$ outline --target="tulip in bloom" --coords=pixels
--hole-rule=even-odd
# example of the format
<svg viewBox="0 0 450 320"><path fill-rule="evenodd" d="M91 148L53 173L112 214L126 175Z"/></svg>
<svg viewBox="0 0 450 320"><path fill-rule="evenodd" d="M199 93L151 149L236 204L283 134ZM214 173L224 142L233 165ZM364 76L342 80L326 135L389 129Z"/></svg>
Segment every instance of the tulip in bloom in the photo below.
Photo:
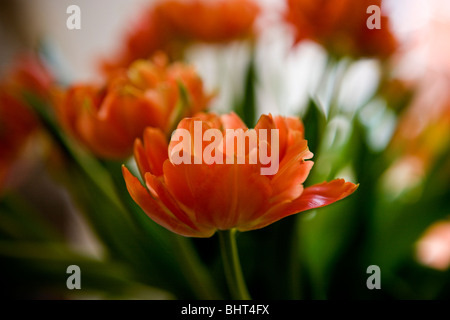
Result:
<svg viewBox="0 0 450 320"><path fill-rule="evenodd" d="M397 42L389 26L387 16L381 16L381 29L369 29L367 26L367 20L370 16L367 12L368 7L374 5L381 7L381 0L287 0L287 10L285 14L285 21L294 27L296 43L306 40L311 40L320 44L326 48L331 54L339 57L344 56L350 56L355 58L366 57L370 57L387 58L394 52L397 46Z"/></svg>
<svg viewBox="0 0 450 320"><path fill-rule="evenodd" d="M253 149L245 147L247 161L230 163L225 161L221 163L204 161L200 165L194 162L176 164L174 148L181 142L173 138L168 144L163 133L157 129L149 128L145 131L143 140L135 141L134 153L145 187L141 183L127 168L123 167L123 174L130 194L152 220L177 234L192 237L209 237L219 230L236 229L240 231L247 231L262 228L287 216L310 209L321 207L345 198L356 190L357 185L340 179L303 188L303 184L313 165L313 161L306 161L314 155L309 151L304 135L303 125L298 118L273 117L269 115L263 115L255 127L256 133L261 129L278 130L278 141L272 141L272 135L258 136L258 143ZM232 113L226 115L200 114L193 118L185 118L178 124L178 129L186 129L194 135L195 121L201 121L203 133L212 128L220 130L226 143L228 142L229 129L249 131L237 114ZM261 175L261 167L266 165L259 161L255 164L250 163L249 157L263 146L268 147L273 143L278 143L279 170L274 175ZM205 149L211 146L212 141L203 141L201 151L193 146L191 157L197 157L197 152L206 154ZM238 148L225 148L223 158L238 157Z"/></svg>
<svg viewBox="0 0 450 320"><path fill-rule="evenodd" d="M126 71L121 72L112 77L107 85L103 87L91 85L75 85L57 98L57 112L62 125L95 154L101 158L120 159L128 157L132 152L134 140L141 136L147 126L159 128L168 135L180 118L192 115L205 109L211 99L211 95L206 94L203 89L203 84L193 67L179 63L168 65L166 57L160 53L154 57L153 61L138 60Z"/></svg>
<svg viewBox="0 0 450 320"><path fill-rule="evenodd" d="M217 43L222 43L253 36L255 32L254 25L260 11L259 6L252 0L167 0L158 2L144 12L126 38L125 43L117 57L103 63L102 67L104 72L108 74L118 69L129 66L136 59L146 59L158 51L164 51L179 58L179 54L187 44L196 42Z"/></svg>
<svg viewBox="0 0 450 320"><path fill-rule="evenodd" d="M189 41L212 42L225 42L241 38L252 35L255 31L253 27L260 10L257 4L250 0L221 0L217 1L193 0L188 1L178 0L168 0L160 3L155 9L160 16L165 21L171 32L175 37Z"/></svg>

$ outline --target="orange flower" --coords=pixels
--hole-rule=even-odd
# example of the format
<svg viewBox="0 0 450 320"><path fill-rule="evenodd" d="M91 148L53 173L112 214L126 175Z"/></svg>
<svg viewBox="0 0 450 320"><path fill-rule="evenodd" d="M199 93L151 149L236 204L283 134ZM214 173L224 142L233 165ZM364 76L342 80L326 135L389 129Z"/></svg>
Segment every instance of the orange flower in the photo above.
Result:
<svg viewBox="0 0 450 320"><path fill-rule="evenodd" d="M175 163L175 149L178 144L174 137L168 144L163 133L151 127L145 131L143 141L139 140L135 142L134 155L146 187L123 166L123 172L127 187L132 197L143 209L150 218L171 231L181 235L193 237L210 237L218 230L225 230L235 228L240 231L247 231L262 228L287 216L310 209L321 207L342 199L353 193L358 188L355 184L339 180L304 188L303 184L313 165L313 161L305 161L313 156L304 140L302 123L296 118L275 117L263 115L254 129L257 133L261 129L278 129L279 137L278 144L272 138L266 139L259 133L257 147L246 151L244 164L232 163L204 162L200 164ZM248 129L236 114L232 113L224 116L200 114L193 118L186 118L180 122L177 129L185 129L195 136L196 121L201 121L202 134L211 128L220 130L224 136L222 141L226 146L231 136L227 129L240 129L248 133ZM252 154L263 147L278 145L279 169L275 174L261 175L262 162L260 158L254 165L249 160ZM223 158L237 159L236 147L230 151L224 146ZM191 155L195 158L200 150L196 149L193 139L194 151ZM203 142L201 151L205 152L209 145Z"/></svg>
<svg viewBox="0 0 450 320"><path fill-rule="evenodd" d="M127 67L136 59L146 59L159 50L174 54L179 58L179 53L188 42L203 42L216 43L227 42L252 35L254 31L253 25L260 11L259 7L251 0L218 0L214 1L204 0L169 0L160 2L146 10L132 31L127 35L123 49L117 57L110 61L104 62L102 66L104 72L108 74L118 69Z"/></svg>
<svg viewBox="0 0 450 320"><path fill-rule="evenodd" d="M381 7L381 0L360 0L356 1L348 0L287 0L287 4L288 8L285 14L285 20L294 27L296 39L297 43L307 39L314 41L324 46L330 53L339 57L348 55L354 57L373 57L386 58L394 52L397 46L396 41L389 27L387 16L381 16L381 29L369 29L367 26L367 20L370 16L366 11L369 6L374 5Z"/></svg>
<svg viewBox="0 0 450 320"><path fill-rule="evenodd" d="M168 0L160 3L155 9L166 23L175 37L189 41L214 42L225 42L248 36L254 32L253 27L254 22L260 11L259 7L251 0L222 0L218 1L200 0L183 1L177 0Z"/></svg>
<svg viewBox="0 0 450 320"><path fill-rule="evenodd" d="M124 41L125 43L116 57L103 61L101 65L102 71L106 74L112 74L118 70L129 67L135 60L142 59L147 59L160 50L167 51L168 28L164 24L152 6L149 10L145 11L143 15L139 18L133 28L126 37Z"/></svg>
<svg viewBox="0 0 450 320"><path fill-rule="evenodd" d="M168 65L166 57L162 54L154 57L153 62L141 60L137 61L126 71L119 73L112 77L106 87L99 87L91 85L75 85L66 92L58 97L57 112L60 120L65 127L94 153L103 158L123 159L132 153L133 143L136 138L141 136L147 126L159 128L168 135L178 120L203 110L208 106L211 96L204 93L202 82L193 67L177 63Z"/></svg>
<svg viewBox="0 0 450 320"><path fill-rule="evenodd" d="M12 166L21 152L31 134L34 132L37 126L37 119L24 99L23 95L25 92L30 93L45 99L48 95L50 87L53 83L53 79L49 72L43 65L36 56L29 54L20 57L15 61L12 69L0 85L0 187L2 187Z"/></svg>

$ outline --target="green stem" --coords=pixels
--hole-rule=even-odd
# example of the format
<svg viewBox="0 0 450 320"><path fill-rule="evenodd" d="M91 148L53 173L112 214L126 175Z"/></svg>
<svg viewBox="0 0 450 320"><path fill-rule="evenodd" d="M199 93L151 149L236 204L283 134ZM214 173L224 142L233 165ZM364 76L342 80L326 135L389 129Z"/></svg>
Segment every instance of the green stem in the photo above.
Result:
<svg viewBox="0 0 450 320"><path fill-rule="evenodd" d="M244 93L243 97L239 101L238 105L235 106L235 110L237 113L248 127L254 127L256 120L257 115L256 104L256 86L258 78L255 62L255 56L254 49L252 46L250 60L246 72L244 86Z"/></svg>
<svg viewBox="0 0 450 320"><path fill-rule="evenodd" d="M225 272L227 280L233 299L240 300L250 300L251 298L246 287L245 281L242 272L240 264L237 250L237 246L235 237L236 229L232 229L230 230L220 231L218 232L220 240L221 249Z"/></svg>
<svg viewBox="0 0 450 320"><path fill-rule="evenodd" d="M182 270L183 270L191 286L198 298L208 300L216 300L221 298L213 283L208 271L200 261L198 256L189 239L177 235L173 236L175 246L178 250L178 256L183 266Z"/></svg>

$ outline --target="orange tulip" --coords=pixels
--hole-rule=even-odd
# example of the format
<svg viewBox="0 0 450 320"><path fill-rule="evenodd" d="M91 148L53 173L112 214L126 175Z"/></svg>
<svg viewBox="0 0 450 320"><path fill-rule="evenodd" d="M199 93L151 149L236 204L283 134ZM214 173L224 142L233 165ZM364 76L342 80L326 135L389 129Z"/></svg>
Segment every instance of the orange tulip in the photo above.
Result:
<svg viewBox="0 0 450 320"><path fill-rule="evenodd" d="M257 149L247 150L244 157L248 161L252 153L277 142L279 166L278 171L271 175L261 175L262 161L258 160L255 164L245 160L243 164L231 163L174 164L174 150L177 144L173 135L169 145L163 133L151 127L145 131L143 141L139 140L135 141L134 156L146 187L123 166L123 173L129 192L134 200L152 220L177 234L193 237L210 237L218 230L236 229L240 231L247 231L262 228L287 216L310 209L321 207L345 198L356 190L357 186L341 179L304 188L303 184L312 168L313 161L305 161L313 156L309 149L303 135L303 126L299 119L263 115L254 129L257 133L261 129L278 129L278 142L272 138L266 139L259 133ZM202 133L211 128L219 129L224 135L222 141L227 144L229 140L227 129L240 129L248 133L248 129L236 114L232 113L224 116L200 114L194 118L186 118L179 123L178 129L187 129L192 135L196 125L195 121L201 121ZM237 158L236 149L228 151L224 146L224 158ZM194 152L190 155L197 158L199 150L194 144ZM208 145L203 142L202 147L203 154Z"/></svg>
<svg viewBox="0 0 450 320"><path fill-rule="evenodd" d="M175 37L189 41L214 42L225 42L248 36L254 32L253 25L260 11L259 7L252 0L224 0L216 1L194 0L189 1L169 0L160 3L155 9L156 11L166 23Z"/></svg>
<svg viewBox="0 0 450 320"><path fill-rule="evenodd" d="M159 128L168 135L178 120L203 110L208 106L211 96L204 93L202 82L192 66L176 63L168 65L165 55L156 55L152 61L137 60L126 72L124 71L111 78L107 86L101 87L90 85L75 85L58 97L57 112L62 125L100 158L123 159L132 153L133 143L136 138L141 136L147 126Z"/></svg>
<svg viewBox="0 0 450 320"><path fill-rule="evenodd" d="M204 0L169 0L161 1L146 10L134 28L126 37L125 45L119 55L110 61L104 62L102 66L104 72L108 74L118 69L129 66L134 60L147 58L159 50L174 54L179 58L179 54L185 45L192 42L222 43L250 36L254 33L254 23L260 11L259 7L251 0L218 0L214 1Z"/></svg>
<svg viewBox="0 0 450 320"><path fill-rule="evenodd" d="M146 59L150 57L158 51L167 51L168 47L168 30L165 24L153 8L152 6L149 10L145 11L143 15L139 18L124 40L124 44L116 56L111 59L102 60L101 67L102 71L106 74L112 74L120 69L129 67L135 60L142 59Z"/></svg>
<svg viewBox="0 0 450 320"><path fill-rule="evenodd" d="M285 14L285 20L294 27L296 40L297 43L308 39L316 42L324 46L330 53L339 57L343 56L362 57L373 57L386 58L394 52L397 46L396 40L391 31L387 16L381 16L381 29L369 29L367 26L367 19L371 16L367 12L367 8L372 5L376 5L381 6L381 0L360 0L356 1L348 0L287 0L287 10Z"/></svg>

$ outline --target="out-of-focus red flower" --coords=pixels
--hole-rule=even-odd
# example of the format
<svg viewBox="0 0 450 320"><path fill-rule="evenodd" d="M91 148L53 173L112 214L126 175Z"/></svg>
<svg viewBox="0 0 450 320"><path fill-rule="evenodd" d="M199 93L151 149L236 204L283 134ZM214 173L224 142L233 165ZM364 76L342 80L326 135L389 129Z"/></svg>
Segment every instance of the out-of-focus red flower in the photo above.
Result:
<svg viewBox="0 0 450 320"><path fill-rule="evenodd" d="M385 15L381 17L381 29L369 29L367 26L367 20L370 16L367 12L367 8L372 5L376 5L381 7L381 0L360 0L356 1L348 0L287 0L287 10L285 14L285 21L294 26L296 43L306 40L312 40L322 45L332 54L339 57L343 56L362 57L372 57L385 58L391 55L395 50L397 46L397 42L390 29L388 19Z"/></svg>
<svg viewBox="0 0 450 320"><path fill-rule="evenodd" d="M7 81L10 86L15 86L19 90L27 91L40 97L41 98L48 99L50 91L55 82L55 79L49 70L35 54L24 54L17 59L13 67L13 72L8 76Z"/></svg>
<svg viewBox="0 0 450 320"><path fill-rule="evenodd" d="M400 74L410 82L414 83L415 90L413 100L400 115L389 150L393 155L401 157L399 161L406 159L413 159L414 171L420 173L421 178L429 177L428 174L441 159L448 163L444 158L447 154L450 143L450 77L450 65L448 57L450 53L450 44L446 40L450 33L450 23L448 11L442 9L442 1L426 2L426 7L430 12L427 18L423 20L420 28L415 28L414 22L423 14L420 10L411 10L411 14L405 15L407 30L403 53L397 57L396 65ZM448 177L447 173L449 169L447 164L440 163L440 177L444 179ZM416 54L420 49L423 54Z"/></svg>
<svg viewBox="0 0 450 320"><path fill-rule="evenodd" d="M174 37L184 40L190 41L213 42L225 42L252 35L254 31L253 26L260 10L257 4L250 0L222 0L216 1L194 0L189 1L177 0L168 0L160 3L155 9L158 14L170 29Z"/></svg>
<svg viewBox="0 0 450 320"><path fill-rule="evenodd" d="M13 165L19 156L30 135L34 132L37 127L37 119L25 100L24 95L26 93L35 95L40 98L47 99L49 95L50 88L53 84L53 79L50 73L41 62L38 57L32 54L28 54L19 57L14 63L13 67L0 84L0 188L2 188L5 180Z"/></svg>
<svg viewBox="0 0 450 320"><path fill-rule="evenodd" d="M102 71L107 74L112 74L118 70L129 67L135 60L142 59L146 59L150 57L158 51L168 51L168 29L163 21L152 6L143 13L136 22L124 40L124 43L117 55L115 57L104 60L101 65Z"/></svg>
<svg viewBox="0 0 450 320"><path fill-rule="evenodd" d="M159 128L168 135L182 117L190 116L207 108L211 96L204 92L202 81L192 66L176 63L168 65L166 55L158 54L151 60L139 60L132 64L128 70L119 73L112 77L107 85L103 87L88 85L75 85L57 97L57 114L62 124L66 128L95 154L101 158L123 159L131 154L134 141L137 137L141 137L145 128L149 126Z"/></svg>
<svg viewBox="0 0 450 320"><path fill-rule="evenodd" d="M178 234L193 237L211 237L216 231L235 228L240 231L247 231L262 228L287 216L310 209L321 207L342 199L353 193L358 186L340 179L303 188L303 184L312 168L313 162L306 160L312 157L303 134L303 124L296 118L275 117L263 115L254 129L258 135L256 147L245 149L245 164L238 164L236 146L232 152L223 147L223 159L230 158L235 162L222 164L205 160L200 164L175 163L174 158L174 151L179 142L172 140L169 144L162 132L152 128L145 130L143 141L137 139L133 153L146 187L124 167L123 172L127 187L132 197L153 221ZM200 150L194 145L196 121L201 121L202 136L209 129L218 129L222 134L222 140L216 140L227 144L231 135L226 129L249 131L237 115L233 113L223 116L200 114L193 118L182 119L177 128L190 131L194 151L189 156L194 158L198 157L200 152L205 156L205 148L210 147L208 143L203 142ZM249 160L250 156L265 146L269 147L277 142L279 167L275 174L261 175L262 162L260 157L254 165ZM279 137L278 141L272 141L270 129L278 129ZM258 132L261 128L269 131L266 138Z"/></svg>
<svg viewBox="0 0 450 320"><path fill-rule="evenodd" d="M450 267L450 221L439 221L430 226L418 242L416 250L417 259L423 264L432 268L444 271Z"/></svg>
<svg viewBox="0 0 450 320"><path fill-rule="evenodd" d="M450 143L450 103L447 103L432 116L428 115L424 115L420 117L411 112L405 114L401 119L391 143L390 150L400 156L414 158L421 171L425 174L434 164L437 159L447 150ZM419 125L425 121L424 127Z"/></svg>
<svg viewBox="0 0 450 320"><path fill-rule="evenodd" d="M102 68L108 74L118 69L129 66L136 59L146 59L159 50L165 51L169 54L182 51L184 46L190 43L195 42L222 43L254 35L254 23L260 11L259 7L253 0L218 0L214 1L204 0L167 0L158 2L146 10L136 25L126 37L125 44L118 56L103 63Z"/></svg>

